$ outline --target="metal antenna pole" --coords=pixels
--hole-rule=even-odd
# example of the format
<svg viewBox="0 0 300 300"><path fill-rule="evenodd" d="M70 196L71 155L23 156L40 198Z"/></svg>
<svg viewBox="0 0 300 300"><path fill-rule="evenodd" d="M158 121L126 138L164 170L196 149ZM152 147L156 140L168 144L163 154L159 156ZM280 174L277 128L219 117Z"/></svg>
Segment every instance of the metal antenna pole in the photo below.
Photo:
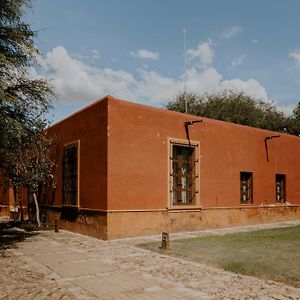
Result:
<svg viewBox="0 0 300 300"><path fill-rule="evenodd" d="M185 106L185 113L189 112L188 111L186 95L187 90L186 81L186 31L187 30L183 29L183 38L184 46L183 44L184 48L184 92L183 96L184 94Z"/></svg>

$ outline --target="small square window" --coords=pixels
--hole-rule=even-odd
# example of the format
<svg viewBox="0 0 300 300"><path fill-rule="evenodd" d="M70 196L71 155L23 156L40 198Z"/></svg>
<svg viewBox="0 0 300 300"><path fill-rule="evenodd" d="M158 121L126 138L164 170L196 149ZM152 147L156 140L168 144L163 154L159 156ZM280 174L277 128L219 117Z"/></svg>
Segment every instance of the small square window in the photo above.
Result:
<svg viewBox="0 0 300 300"><path fill-rule="evenodd" d="M283 174L276 174L275 178L276 184L276 202L279 203L285 203L286 201L286 176Z"/></svg>
<svg viewBox="0 0 300 300"><path fill-rule="evenodd" d="M242 204L249 204L253 203L253 174L250 172L241 172L240 175L240 191L241 199L240 199Z"/></svg>

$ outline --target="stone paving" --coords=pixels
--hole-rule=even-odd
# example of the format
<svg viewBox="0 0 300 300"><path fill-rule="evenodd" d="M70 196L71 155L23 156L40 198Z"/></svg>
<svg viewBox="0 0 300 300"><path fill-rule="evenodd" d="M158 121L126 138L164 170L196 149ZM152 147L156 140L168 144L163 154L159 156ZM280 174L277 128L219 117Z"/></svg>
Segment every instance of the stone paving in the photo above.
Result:
<svg viewBox="0 0 300 300"><path fill-rule="evenodd" d="M29 236L12 247L0 250L0 265L1 269L0 282L0 299L142 299L300 299L300 289L295 288L279 283L231 273L197 263L152 252L135 247L136 244L147 241L160 240L161 236L155 236L123 239L111 241L102 241L94 238L60 230L60 232L46 231ZM296 221L264 225L260 225L175 234L171 235L172 240L181 238L252 230L300 224L300 220Z"/></svg>

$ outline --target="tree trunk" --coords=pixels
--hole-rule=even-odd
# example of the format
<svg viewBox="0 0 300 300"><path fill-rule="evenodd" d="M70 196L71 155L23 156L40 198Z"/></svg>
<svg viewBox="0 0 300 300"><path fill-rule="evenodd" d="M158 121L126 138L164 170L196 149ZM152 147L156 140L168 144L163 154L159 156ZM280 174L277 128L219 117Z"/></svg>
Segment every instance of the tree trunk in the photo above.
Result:
<svg viewBox="0 0 300 300"><path fill-rule="evenodd" d="M18 204L18 188L14 185L13 184L13 188L14 202L14 208L13 212L12 217L14 221L18 221L19 219L19 207L17 206Z"/></svg>
<svg viewBox="0 0 300 300"><path fill-rule="evenodd" d="M39 207L36 195L36 193L33 193L33 196L36 208L36 217L38 225L39 228L41 226L40 215Z"/></svg>
<svg viewBox="0 0 300 300"><path fill-rule="evenodd" d="M19 200L20 214L20 219L21 223L24 223L24 219L23 206L22 199Z"/></svg>

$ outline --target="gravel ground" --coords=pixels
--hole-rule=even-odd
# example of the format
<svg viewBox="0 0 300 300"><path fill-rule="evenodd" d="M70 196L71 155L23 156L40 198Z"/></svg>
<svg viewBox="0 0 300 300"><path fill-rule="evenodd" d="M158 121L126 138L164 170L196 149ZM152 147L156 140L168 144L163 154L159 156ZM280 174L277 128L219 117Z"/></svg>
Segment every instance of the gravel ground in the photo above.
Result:
<svg viewBox="0 0 300 300"><path fill-rule="evenodd" d="M161 239L157 236L109 241L103 241L90 237L63 231L57 234L51 231L44 231L37 233L29 234L19 229L0 229L0 299L98 299L87 291L78 287L72 280L64 280L51 270L36 262L34 255L29 255L27 250L41 244L47 247L47 243L55 243L67 251L74 249L83 253L85 257L98 257L101 262L127 272L138 272L159 280L169 287L173 285L182 291L186 289L192 290L203 296L194 299L300 299L300 289L272 281L266 281L252 277L235 274L201 264L152 252L138 248L136 244L147 241ZM271 228L299 224L299 221L267 225L251 226L228 229L202 231L195 233L175 234L171 239L212 234L224 234L228 232L245 231L263 228Z"/></svg>
<svg viewBox="0 0 300 300"><path fill-rule="evenodd" d="M73 299L72 294L65 288L60 286L54 281L47 279L44 274L35 269L29 264L21 259L17 259L10 251L3 251L2 249L0 256L0 267L1 271L0 276L0 299L65 299L63 300Z"/></svg>

